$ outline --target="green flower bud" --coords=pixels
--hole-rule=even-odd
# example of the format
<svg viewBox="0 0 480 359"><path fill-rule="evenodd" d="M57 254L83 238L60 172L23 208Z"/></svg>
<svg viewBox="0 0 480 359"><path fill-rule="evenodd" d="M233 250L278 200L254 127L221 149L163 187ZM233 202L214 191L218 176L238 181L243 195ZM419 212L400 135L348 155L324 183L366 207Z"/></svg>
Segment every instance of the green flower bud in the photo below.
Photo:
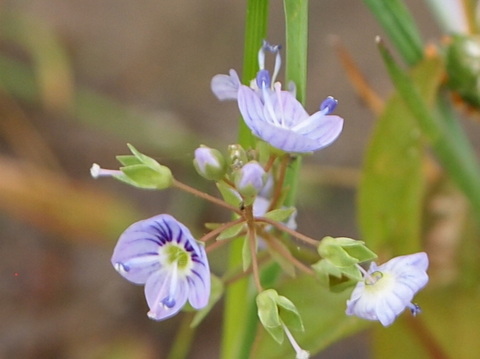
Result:
<svg viewBox="0 0 480 359"><path fill-rule="evenodd" d="M447 48L446 55L446 69L448 76L448 84L451 89L459 94L462 99L470 105L476 107L480 107L480 36L476 35L455 35Z"/></svg>

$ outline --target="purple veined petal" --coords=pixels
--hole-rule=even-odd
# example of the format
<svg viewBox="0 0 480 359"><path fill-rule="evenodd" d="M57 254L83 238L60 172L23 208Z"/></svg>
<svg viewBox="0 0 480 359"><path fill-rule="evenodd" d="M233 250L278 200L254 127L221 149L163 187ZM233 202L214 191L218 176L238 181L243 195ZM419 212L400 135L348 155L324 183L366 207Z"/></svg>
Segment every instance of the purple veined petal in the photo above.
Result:
<svg viewBox="0 0 480 359"><path fill-rule="evenodd" d="M288 91L283 91L277 90L270 93L270 97L274 108L275 114L279 122L285 127L290 129L294 126L309 118L309 116L300 102Z"/></svg>
<svg viewBox="0 0 480 359"><path fill-rule="evenodd" d="M236 100L238 91L241 84L240 80L235 70L229 70L229 75L221 74L216 75L212 78L211 83L211 90L216 96L219 100Z"/></svg>
<svg viewBox="0 0 480 359"><path fill-rule="evenodd" d="M323 116L316 117L314 113L314 115L310 116L315 118L314 122L309 129L308 133L306 133L303 135L316 142L319 149L326 147L333 143L338 137L342 131L343 127L343 120L341 117L333 115ZM303 129L299 131L301 135L302 133L307 130Z"/></svg>
<svg viewBox="0 0 480 359"><path fill-rule="evenodd" d="M148 279L145 285L145 296L150 310L148 314L149 318L156 320L163 320L173 316L179 312L186 302L188 294L188 286L185 280L177 278L178 276L173 277L168 271L164 270L155 273ZM171 280L177 280L175 294L173 298L169 298L170 294Z"/></svg>
<svg viewBox="0 0 480 359"><path fill-rule="evenodd" d="M160 266L158 253L159 245L156 241L151 239L151 234L144 232L130 231L127 229L120 238L114 250L111 261L114 267L123 277L132 282L138 284L144 284L152 273L159 270Z"/></svg>
<svg viewBox="0 0 480 359"><path fill-rule="evenodd" d="M299 134L287 129L281 128L266 122L259 122L255 124L255 129L251 131L257 136L268 143L272 146L287 152L298 153L305 153L317 150L320 146L318 141Z"/></svg>
<svg viewBox="0 0 480 359"><path fill-rule="evenodd" d="M193 308L198 309L205 307L208 303L210 295L211 288L211 284L209 267L206 255L205 250L202 246L199 246L200 250L200 255L195 261L190 274L187 279L189 288L188 299Z"/></svg>
<svg viewBox="0 0 480 359"><path fill-rule="evenodd" d="M238 92L238 105L241 113L245 122L255 135L257 135L255 129L257 124L265 121L263 104L258 93L246 86L242 85Z"/></svg>

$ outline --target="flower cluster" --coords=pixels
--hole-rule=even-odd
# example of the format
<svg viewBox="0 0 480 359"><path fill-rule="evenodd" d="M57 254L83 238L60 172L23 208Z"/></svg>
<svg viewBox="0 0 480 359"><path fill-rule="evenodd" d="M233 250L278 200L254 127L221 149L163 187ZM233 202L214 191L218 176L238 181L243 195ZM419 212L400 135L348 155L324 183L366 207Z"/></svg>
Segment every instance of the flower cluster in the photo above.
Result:
<svg viewBox="0 0 480 359"><path fill-rule="evenodd" d="M309 358L309 353L298 345L291 331L303 331L304 327L300 313L293 302L272 288L265 288L260 274L261 268L268 260L275 261L287 275L293 276L298 272L308 275L315 275L321 284L332 287L335 281L355 286L345 314L378 321L385 326L391 325L395 319L406 307L415 315L420 312L419 307L411 302L415 294L427 284L428 257L424 252L395 258L380 266L372 262L367 272L361 265L373 261L377 256L363 242L347 238L326 237L320 241L297 232L295 223L296 209L284 203L290 189L286 185L287 171L292 159L300 154L315 151L331 144L342 132L343 118L332 114L338 103L333 97L327 97L321 104L318 112L309 115L295 97L295 86L290 84L288 92L281 89L281 84L275 81L281 66L280 47L265 42L259 50L259 70L256 77L249 86L242 85L235 70L231 70L229 75L216 75L212 80L212 90L220 100L235 99L248 127L260 139L254 148L245 149L237 144L230 145L226 153L203 145L194 150L193 165L200 176L215 183L221 196L204 193L177 180L168 167L141 153L129 144L131 155L117 156L121 166L118 170L106 170L95 164L90 171L93 177L109 176L138 188L159 190L169 188L179 189L211 202L234 213L233 219L225 223L207 223L208 232L196 241L188 228L168 214L162 214L134 223L121 234L111 260L116 271L129 281L144 286L146 300L149 307L148 317L154 320L164 320L177 314L188 303L196 310L202 309L201 318L221 296L222 287L230 283L231 279L220 280L210 274L207 254L221 246L236 240L243 240L242 265L236 278L251 275L257 292L256 301L259 319L265 329L280 344L286 336L299 358ZM312 264L291 248L300 246L313 250L319 261ZM275 67L272 75L264 67L267 52L275 55ZM213 278L221 284L217 286L210 284Z"/></svg>

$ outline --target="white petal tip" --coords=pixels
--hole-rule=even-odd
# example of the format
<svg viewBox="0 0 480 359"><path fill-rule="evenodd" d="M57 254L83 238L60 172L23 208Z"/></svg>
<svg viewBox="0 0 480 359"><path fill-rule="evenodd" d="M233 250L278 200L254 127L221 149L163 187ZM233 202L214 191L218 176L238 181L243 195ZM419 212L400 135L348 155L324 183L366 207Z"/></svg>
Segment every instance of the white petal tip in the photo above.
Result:
<svg viewBox="0 0 480 359"><path fill-rule="evenodd" d="M98 178L100 174L101 168L97 163L94 163L90 169L90 173L93 178Z"/></svg>

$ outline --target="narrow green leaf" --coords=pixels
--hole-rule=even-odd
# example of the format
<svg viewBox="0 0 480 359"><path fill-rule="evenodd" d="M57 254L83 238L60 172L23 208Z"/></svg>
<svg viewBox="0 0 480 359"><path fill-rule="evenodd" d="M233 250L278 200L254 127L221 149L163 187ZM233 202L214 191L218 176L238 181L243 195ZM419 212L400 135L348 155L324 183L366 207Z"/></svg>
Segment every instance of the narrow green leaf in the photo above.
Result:
<svg viewBox="0 0 480 359"><path fill-rule="evenodd" d="M224 325L222 334L221 353L220 357L224 359L242 359L248 357L256 334L257 320L254 297L248 292L249 279L245 278L236 282L227 289L225 298ZM244 52L242 80L248 84L250 80L254 78L258 69L257 55L260 47L267 34L268 8L269 0L248 0L246 10ZM228 268L234 269L243 262L243 241L234 241L230 248ZM253 148L256 140L242 119L240 119L238 129L238 143L247 148Z"/></svg>
<svg viewBox="0 0 480 359"><path fill-rule="evenodd" d="M286 221L296 210L295 208L291 207L290 208L286 208L276 209L269 212L265 214L265 217L269 218L276 221L281 222Z"/></svg>
<svg viewBox="0 0 480 359"><path fill-rule="evenodd" d="M407 64L413 65L419 62L423 57L423 44L420 35L413 18L404 4L402 0L364 0L364 2L370 9L384 29L393 43L395 47L399 52Z"/></svg>
<svg viewBox="0 0 480 359"><path fill-rule="evenodd" d="M291 81L296 84L297 94L297 99L305 105L306 97L307 66L308 42L308 0L284 0L285 14L286 38L286 56L285 75L286 83ZM292 160L287 170L284 187L289 189L285 203L289 207L295 205L296 192L298 187L299 175L301 164L301 156L292 159Z"/></svg>
<svg viewBox="0 0 480 359"><path fill-rule="evenodd" d="M238 207L239 207L242 201L238 194L233 190L231 186L230 186L224 182L217 182L216 185L221 194L224 201L233 206Z"/></svg>
<svg viewBox="0 0 480 359"><path fill-rule="evenodd" d="M217 240L221 240L230 239L236 237L242 230L245 226L245 224L243 223L239 223L225 230L218 236L217 235Z"/></svg>

